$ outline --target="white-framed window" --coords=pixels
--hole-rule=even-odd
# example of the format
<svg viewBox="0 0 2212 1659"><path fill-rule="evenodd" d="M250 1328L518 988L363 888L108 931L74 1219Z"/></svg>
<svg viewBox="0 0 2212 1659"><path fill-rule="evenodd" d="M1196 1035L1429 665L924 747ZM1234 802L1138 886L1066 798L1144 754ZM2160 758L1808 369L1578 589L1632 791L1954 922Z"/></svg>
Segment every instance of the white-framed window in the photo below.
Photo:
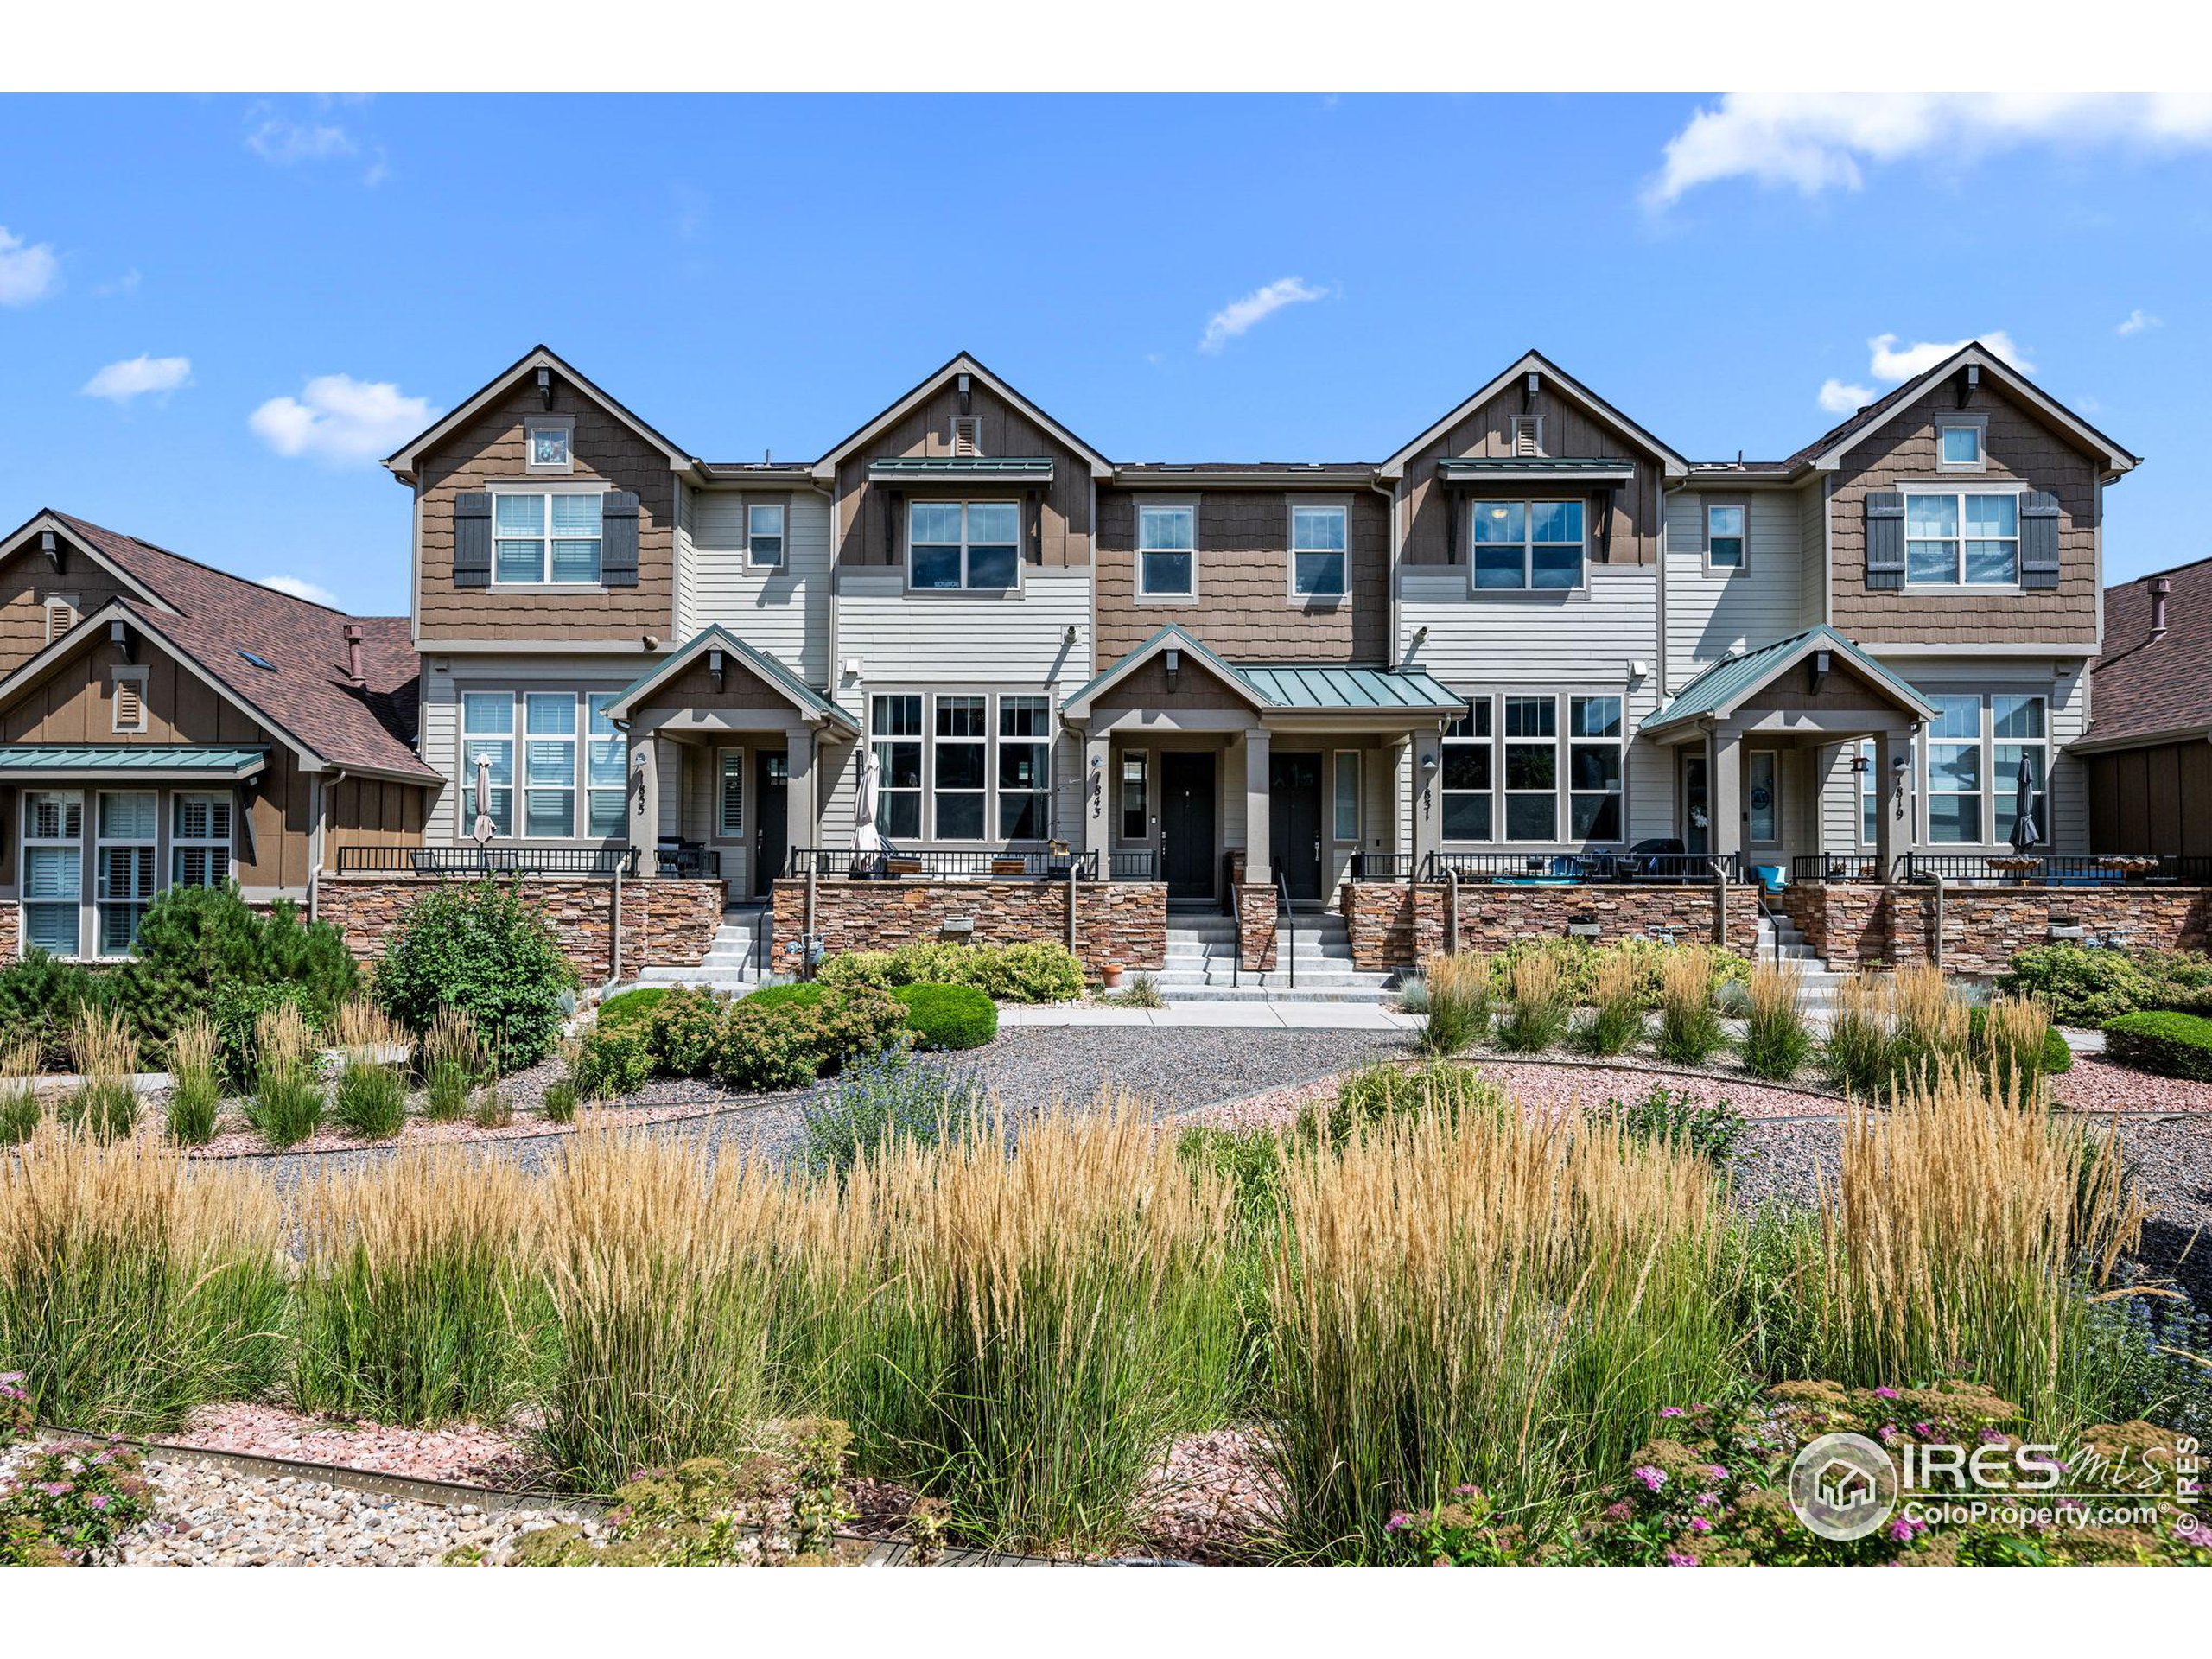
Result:
<svg viewBox="0 0 2212 1659"><path fill-rule="evenodd" d="M988 744L988 696L971 694L941 694L936 696L932 766L933 838L939 841L979 842L986 838L987 757Z"/></svg>
<svg viewBox="0 0 2212 1659"><path fill-rule="evenodd" d="M513 834L512 803L514 771L515 696L509 691L471 691L462 694L462 747L460 785L459 822L462 836L470 834L480 806L475 796L479 761L488 761L487 813L496 836L505 837Z"/></svg>
<svg viewBox="0 0 2212 1659"><path fill-rule="evenodd" d="M1444 839L1486 842L1494 838L1492 700L1484 694L1471 699L1468 710L1448 726L1443 736L1441 764L1442 833Z"/></svg>
<svg viewBox="0 0 2212 1659"><path fill-rule="evenodd" d="M111 731L116 734L143 734L149 728L144 692L147 675L144 668L111 670Z"/></svg>
<svg viewBox="0 0 2212 1659"><path fill-rule="evenodd" d="M1981 471L1986 466L1985 443L1986 423L1978 417L1960 417L1938 423L1938 470L1953 471Z"/></svg>
<svg viewBox="0 0 2212 1659"><path fill-rule="evenodd" d="M232 799L228 794L190 794L180 792L171 797L171 885L179 887L216 887L229 880L232 843Z"/></svg>
<svg viewBox="0 0 2212 1659"><path fill-rule="evenodd" d="M64 637L76 626L81 616L81 597L77 594L48 593L41 595L46 643L51 643Z"/></svg>
<svg viewBox="0 0 2212 1659"><path fill-rule="evenodd" d="M98 798L96 862L97 880L98 955L104 957L128 957L136 938L139 924L155 893L159 795L154 791L100 792Z"/></svg>
<svg viewBox="0 0 2212 1659"><path fill-rule="evenodd" d="M533 418L525 423L525 467L529 472L568 473L573 469L573 422L568 417Z"/></svg>
<svg viewBox="0 0 2212 1659"><path fill-rule="evenodd" d="M724 747L718 752L717 808L717 832L719 838L728 840L741 839L744 832L745 750Z"/></svg>
<svg viewBox="0 0 2212 1659"><path fill-rule="evenodd" d="M1120 838L1127 842L1144 842L1150 838L1148 752L1141 750L1126 750L1121 754L1119 779Z"/></svg>
<svg viewBox="0 0 2212 1659"><path fill-rule="evenodd" d="M1937 719L1929 725L1927 769L1929 837L1933 843L1975 844L1983 841L1983 804L1988 779L1983 762L1982 699L1979 695L1930 695L1928 700L1937 710Z"/></svg>
<svg viewBox="0 0 2212 1659"><path fill-rule="evenodd" d="M1706 507L1707 564L1713 569L1741 569L1745 563L1747 507L1741 503L1710 503Z"/></svg>
<svg viewBox="0 0 2212 1659"><path fill-rule="evenodd" d="M781 569L785 563L785 509L781 502L750 502L747 507L748 562L753 566Z"/></svg>
<svg viewBox="0 0 2212 1659"><path fill-rule="evenodd" d="M1007 591L1018 588L1020 567L1020 506L1016 502L915 501L908 509L909 585L912 589L935 591Z"/></svg>
<svg viewBox="0 0 2212 1659"><path fill-rule="evenodd" d="M577 741L577 698L573 692L529 693L524 696L524 834L529 839L561 839L576 834Z"/></svg>
<svg viewBox="0 0 2212 1659"><path fill-rule="evenodd" d="M918 839L921 833L921 804L924 770L923 700L918 694L877 695L871 699L871 736L877 772L876 825L880 835L892 839Z"/></svg>
<svg viewBox="0 0 2212 1659"><path fill-rule="evenodd" d="M586 833L592 837L604 839L620 837L625 834L627 793L627 753L624 734L616 728L607 712L617 694L590 694L587 699L588 728L587 784L588 792Z"/></svg>
<svg viewBox="0 0 2212 1659"><path fill-rule="evenodd" d="M1332 810L1332 838L1340 844L1357 844L1361 838L1362 755L1357 750L1337 751L1334 756Z"/></svg>
<svg viewBox="0 0 2212 1659"><path fill-rule="evenodd" d="M1349 508L1341 505L1293 505L1291 512L1291 589L1294 597L1342 597L1347 590L1348 528Z"/></svg>
<svg viewBox="0 0 2212 1659"><path fill-rule="evenodd" d="M494 585L596 585L601 580L602 497L599 492L571 490L493 492Z"/></svg>
<svg viewBox="0 0 2212 1659"><path fill-rule="evenodd" d="M1993 800L1993 841L2008 844L2016 822L2020 766L2025 761L2032 784L2031 814L2038 836L2034 845L2049 845L2051 830L2047 805L2050 758L2047 700L2036 695L1993 694L1989 699L1993 763L1990 770Z"/></svg>
<svg viewBox="0 0 2212 1659"><path fill-rule="evenodd" d="M1558 773L1557 700L1554 696L1510 696L1503 698L1503 732L1505 839L1510 842L1553 842L1558 838Z"/></svg>
<svg viewBox="0 0 2212 1659"><path fill-rule="evenodd" d="M1044 840L1049 833L1052 722L1050 698L1042 696L1007 695L999 697L997 780L999 832L1001 840Z"/></svg>
<svg viewBox="0 0 2212 1659"><path fill-rule="evenodd" d="M1580 499L1560 500L1478 500L1472 504L1473 583L1478 590L1493 591L1577 589L1583 585L1587 505Z"/></svg>
<svg viewBox="0 0 2212 1659"><path fill-rule="evenodd" d="M1622 698L1613 696L1576 696L1570 698L1568 769L1570 839L1612 842L1623 839L1624 728Z"/></svg>
<svg viewBox="0 0 2212 1659"><path fill-rule="evenodd" d="M2018 580L2018 496L2012 491L1915 491L1905 493L1906 578L1909 585L2012 586Z"/></svg>
<svg viewBox="0 0 2212 1659"><path fill-rule="evenodd" d="M79 953L82 871L83 798L80 794L40 791L23 797L22 835L22 908L23 943L57 956L73 957Z"/></svg>
<svg viewBox="0 0 2212 1659"><path fill-rule="evenodd" d="M1192 504L1141 504L1138 506L1137 592L1140 598L1194 598L1197 592L1195 531L1197 510Z"/></svg>

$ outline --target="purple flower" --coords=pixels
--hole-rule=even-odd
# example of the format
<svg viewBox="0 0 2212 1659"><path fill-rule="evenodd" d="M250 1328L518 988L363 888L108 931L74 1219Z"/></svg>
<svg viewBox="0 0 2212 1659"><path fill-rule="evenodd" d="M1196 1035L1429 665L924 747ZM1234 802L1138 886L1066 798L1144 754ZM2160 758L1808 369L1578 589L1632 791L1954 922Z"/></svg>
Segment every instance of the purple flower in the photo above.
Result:
<svg viewBox="0 0 2212 1659"><path fill-rule="evenodd" d="M1980 1432L1978 1438L1982 1444L1991 1444L2001 1442L2005 1437L2001 1432L1993 1428L1985 1428Z"/></svg>
<svg viewBox="0 0 2212 1659"><path fill-rule="evenodd" d="M1694 1567L1700 1564L1698 1557L1669 1548L1665 1554L1665 1564L1673 1567Z"/></svg>
<svg viewBox="0 0 2212 1659"><path fill-rule="evenodd" d="M1662 1490L1668 1479L1664 1471L1651 1465L1638 1465L1631 1471L1632 1478L1643 1483L1649 1491L1656 1492Z"/></svg>
<svg viewBox="0 0 2212 1659"><path fill-rule="evenodd" d="M67 1495L73 1489L69 1484L65 1482L40 1483L40 1489L52 1497L60 1497Z"/></svg>
<svg viewBox="0 0 2212 1659"><path fill-rule="evenodd" d="M1925 1523L1906 1516L1898 1516L1888 1529L1890 1537L1897 1543L1910 1543L1921 1532L1926 1530Z"/></svg>
<svg viewBox="0 0 2212 1659"><path fill-rule="evenodd" d="M1876 1388L1872 1391L1877 1397L1887 1400L1895 1400L1901 1397L1900 1392L1893 1388L1884 1386Z"/></svg>
<svg viewBox="0 0 2212 1659"><path fill-rule="evenodd" d="M1933 1437L1936 1431L1934 1425L1924 1421L1915 1422L1914 1432L1923 1438Z"/></svg>
<svg viewBox="0 0 2212 1659"><path fill-rule="evenodd" d="M1713 1522L1701 1515L1690 1517L1688 1526L1692 1531L1700 1534L1710 1533L1713 1529Z"/></svg>
<svg viewBox="0 0 2212 1659"><path fill-rule="evenodd" d="M1404 1512L1395 1512L1386 1522L1386 1531L1395 1531L1408 1528L1414 1524L1412 1517Z"/></svg>
<svg viewBox="0 0 2212 1659"><path fill-rule="evenodd" d="M1718 1464L1708 1465L1708 1472L1714 1480L1725 1481L1730 1478L1730 1472L1726 1466Z"/></svg>
<svg viewBox="0 0 2212 1659"><path fill-rule="evenodd" d="M1658 1415L1662 1418L1676 1418L1686 1414L1681 1408L1669 1406L1660 1409Z"/></svg>
<svg viewBox="0 0 2212 1659"><path fill-rule="evenodd" d="M105 1510L111 1502L110 1495L105 1493L93 1493L88 1497L87 1502L91 1507L96 1510Z"/></svg>
<svg viewBox="0 0 2212 1659"><path fill-rule="evenodd" d="M1479 1491L1478 1487L1472 1484L1461 1484L1452 1488L1452 1495L1463 1498L1477 1494Z"/></svg>
<svg viewBox="0 0 2212 1659"><path fill-rule="evenodd" d="M1698 1506L1709 1509L1720 1506L1722 1501L1721 1495L1716 1491L1708 1491L1697 1494L1694 1501Z"/></svg>

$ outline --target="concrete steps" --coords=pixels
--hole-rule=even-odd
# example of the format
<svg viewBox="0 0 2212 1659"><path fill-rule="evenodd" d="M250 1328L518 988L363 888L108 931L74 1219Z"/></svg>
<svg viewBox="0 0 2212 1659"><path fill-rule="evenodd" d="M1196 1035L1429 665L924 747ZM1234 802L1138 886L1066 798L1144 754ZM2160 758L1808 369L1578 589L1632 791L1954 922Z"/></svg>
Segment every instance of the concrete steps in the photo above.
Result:
<svg viewBox="0 0 2212 1659"><path fill-rule="evenodd" d="M1165 968L1150 976L1164 999L1172 1001L1213 1001L1254 1002L1299 1001L1380 1003L1389 998L1392 975L1359 971L1353 963L1344 918L1338 914L1299 912L1293 920L1287 960L1278 934L1277 968L1267 972L1236 969L1237 931L1234 918L1207 914L1169 915Z"/></svg>
<svg viewBox="0 0 2212 1659"><path fill-rule="evenodd" d="M1833 969L1821 959L1789 918L1778 912L1759 917L1756 960L1795 962L1803 975L1803 1007L1808 1014L1832 1014L1839 989L1850 976Z"/></svg>
<svg viewBox="0 0 2212 1659"><path fill-rule="evenodd" d="M642 985L687 985L737 993L756 988L765 977L765 965L758 960L756 924L762 909L761 906L728 908L703 961L694 966L652 966L639 971L634 982Z"/></svg>

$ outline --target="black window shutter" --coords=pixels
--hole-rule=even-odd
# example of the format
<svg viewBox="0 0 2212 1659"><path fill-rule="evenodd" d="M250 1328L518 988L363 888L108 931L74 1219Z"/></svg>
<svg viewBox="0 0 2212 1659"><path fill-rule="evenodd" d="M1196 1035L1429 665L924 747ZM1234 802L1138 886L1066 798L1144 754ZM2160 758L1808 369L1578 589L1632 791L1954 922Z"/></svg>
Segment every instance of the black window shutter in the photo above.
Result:
<svg viewBox="0 0 2212 1659"><path fill-rule="evenodd" d="M635 493L611 491L602 498L602 523L601 581L608 588L639 586L639 498Z"/></svg>
<svg viewBox="0 0 2212 1659"><path fill-rule="evenodd" d="M1593 562L1610 563L1613 519L1614 493L1610 487L1593 491L1588 499L1592 527L1590 543Z"/></svg>
<svg viewBox="0 0 2212 1659"><path fill-rule="evenodd" d="M2059 584L2059 504L2055 493L2027 491L2020 500L2020 573L2022 587L2027 589L2056 589Z"/></svg>
<svg viewBox="0 0 2212 1659"><path fill-rule="evenodd" d="M488 493L462 493L454 497L453 584L458 588L489 588L492 574L492 498Z"/></svg>
<svg viewBox="0 0 2212 1659"><path fill-rule="evenodd" d="M1900 492L1872 492L1866 497L1866 580L1869 589L1896 590L1904 588L1906 568L1904 535L1904 498Z"/></svg>

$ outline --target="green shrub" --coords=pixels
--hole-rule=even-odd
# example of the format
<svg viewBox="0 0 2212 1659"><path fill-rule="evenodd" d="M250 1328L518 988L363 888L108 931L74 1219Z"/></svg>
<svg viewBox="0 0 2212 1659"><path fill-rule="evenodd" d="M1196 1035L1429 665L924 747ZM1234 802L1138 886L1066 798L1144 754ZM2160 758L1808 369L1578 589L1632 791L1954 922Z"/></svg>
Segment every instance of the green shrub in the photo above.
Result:
<svg viewBox="0 0 2212 1659"><path fill-rule="evenodd" d="M710 1072L728 1005L727 1001L703 987L674 987L651 1011L645 1023L649 1047L656 1070L677 1077L700 1077Z"/></svg>
<svg viewBox="0 0 2212 1659"><path fill-rule="evenodd" d="M750 993L742 1000L748 1005L760 1009L796 1006L812 1008L819 1006L826 991L831 988L819 982L809 983L789 982L764 986Z"/></svg>
<svg viewBox="0 0 2212 1659"><path fill-rule="evenodd" d="M714 1064L715 1077L728 1087L749 1092L779 1092L802 1088L815 1080L825 1042L823 1018L817 1008L801 1003L762 1005L749 998L732 1003L722 1023Z"/></svg>
<svg viewBox="0 0 2212 1659"><path fill-rule="evenodd" d="M234 982L218 990L208 1008L219 1036L219 1069L226 1085L242 1091L251 1088L258 1069L257 1030L262 1016L287 1006L299 1007L304 1019L308 1012L296 988L286 984Z"/></svg>
<svg viewBox="0 0 2212 1659"><path fill-rule="evenodd" d="M540 1112L549 1122L564 1126L574 1122L579 1102L579 1088L575 1083L566 1080L557 1080L545 1086L541 1100Z"/></svg>
<svg viewBox="0 0 2212 1659"><path fill-rule="evenodd" d="M645 1022L667 995L670 987L636 987L606 999L598 1007L596 1019L602 1027Z"/></svg>
<svg viewBox="0 0 2212 1659"><path fill-rule="evenodd" d="M162 891L143 917L132 957L115 969L114 999L143 1042L159 1047L191 1014L211 1014L225 1033L226 1071L241 1082L251 1071L251 1031L255 1018L277 995L297 1005L312 1029L324 1030L358 984L359 969L340 931L328 923L306 923L290 901L279 901L264 913L246 905L235 884L219 887L172 887Z"/></svg>
<svg viewBox="0 0 2212 1659"><path fill-rule="evenodd" d="M973 1133L984 1118L986 1090L977 1074L917 1062L894 1051L871 1058L849 1069L832 1092L807 1100L802 1106L801 1166L811 1173L843 1172L893 1141L932 1146Z"/></svg>
<svg viewBox="0 0 2212 1659"><path fill-rule="evenodd" d="M0 1032L37 1043L41 1065L48 1071L68 1069L71 1033L79 1007L102 999L105 982L82 965L59 958L33 946L18 960L0 968Z"/></svg>
<svg viewBox="0 0 2212 1659"><path fill-rule="evenodd" d="M652 1077L653 1060L646 1033L637 1020L623 1020L610 1026L603 1019L582 1033L573 1069L573 1081L578 1092L586 1099L602 1100L629 1094L644 1087ZM465 1099L467 1080L462 1076L460 1092Z"/></svg>
<svg viewBox="0 0 2212 1659"><path fill-rule="evenodd" d="M120 1537L153 1514L156 1492L143 1475L140 1454L132 1448L79 1440L41 1447L28 1455L0 1495L0 1564L43 1564L53 1559L45 1551L58 1551L60 1560L79 1562L108 1557Z"/></svg>
<svg viewBox="0 0 2212 1659"><path fill-rule="evenodd" d="M1728 1166L1745 1128L1742 1115L1726 1101L1704 1105L1681 1091L1660 1087L1641 1100L1627 1103L1615 1097L1589 1114L1592 1120L1618 1127L1624 1134L1641 1141L1667 1145L1692 1153L1723 1170Z"/></svg>
<svg viewBox="0 0 2212 1659"><path fill-rule="evenodd" d="M1408 1068L1382 1061L1357 1069L1340 1081L1335 1099L1319 1117L1319 1127L1327 1139L1337 1141L1397 1118L1431 1114L1453 1121L1467 1111L1489 1112L1508 1109L1504 1092L1474 1066L1438 1058Z"/></svg>
<svg viewBox="0 0 2212 1659"><path fill-rule="evenodd" d="M2105 1024L2106 1058L2115 1063L2156 1074L2196 1081L2212 1081L2212 1020L2170 1011L2147 1011L2124 1015Z"/></svg>
<svg viewBox="0 0 2212 1659"><path fill-rule="evenodd" d="M2061 1032L2055 1026L2048 1030L2040 1046L2039 1076L2045 1078L2063 1074L2072 1068L2075 1054ZM1988 1012L1986 1007L1977 1006L1969 1012L1970 1052L1977 1062L1987 1062L1987 1033Z"/></svg>
<svg viewBox="0 0 2212 1659"><path fill-rule="evenodd" d="M2052 1019L2061 1025L2093 1028L2149 1005L2156 992L2156 982L2138 961L2125 952L2062 943L2028 947L2017 953L1997 982L1999 988L2011 995L2036 996L2050 1007Z"/></svg>
<svg viewBox="0 0 2212 1659"><path fill-rule="evenodd" d="M1184 1128L1177 1136L1178 1161L1194 1173L1212 1173L1231 1182L1240 1234L1247 1236L1270 1225L1279 1215L1284 1162L1291 1149L1283 1135L1268 1128L1233 1129L1207 1125Z"/></svg>
<svg viewBox="0 0 2212 1659"><path fill-rule="evenodd" d="M1039 941L1001 946L983 946L974 953L979 959L972 965L970 983L995 1001L1027 1003L1051 1003L1080 998L1085 982L1079 960L1058 943Z"/></svg>
<svg viewBox="0 0 2212 1659"><path fill-rule="evenodd" d="M924 1049L954 1051L978 1047L995 1038L998 1024L997 1007L989 996L973 986L916 984L900 988L892 995L905 1009L905 1023L914 1034L917 1046Z"/></svg>
<svg viewBox="0 0 2212 1659"><path fill-rule="evenodd" d="M543 916L524 898L519 886L483 880L466 887L436 887L415 902L389 937L374 979L378 1004L413 1032L424 1032L442 1010L457 1009L470 1015L495 1068L504 1073L528 1066L551 1051L571 1002L576 976Z"/></svg>
<svg viewBox="0 0 2212 1659"><path fill-rule="evenodd" d="M817 972L817 982L832 988L869 987L888 990L912 984L970 984L997 1001L1039 1003L1071 1000L1081 996L1084 980L1079 962L1061 945L1046 940L1007 945L967 945L932 941L909 943L887 950L847 951L826 959Z"/></svg>
<svg viewBox="0 0 2212 1659"><path fill-rule="evenodd" d="M850 1059L874 1055L901 1043L906 1028L906 1009L893 995L865 988L825 992L816 1007L820 1029L817 1070L836 1071Z"/></svg>

